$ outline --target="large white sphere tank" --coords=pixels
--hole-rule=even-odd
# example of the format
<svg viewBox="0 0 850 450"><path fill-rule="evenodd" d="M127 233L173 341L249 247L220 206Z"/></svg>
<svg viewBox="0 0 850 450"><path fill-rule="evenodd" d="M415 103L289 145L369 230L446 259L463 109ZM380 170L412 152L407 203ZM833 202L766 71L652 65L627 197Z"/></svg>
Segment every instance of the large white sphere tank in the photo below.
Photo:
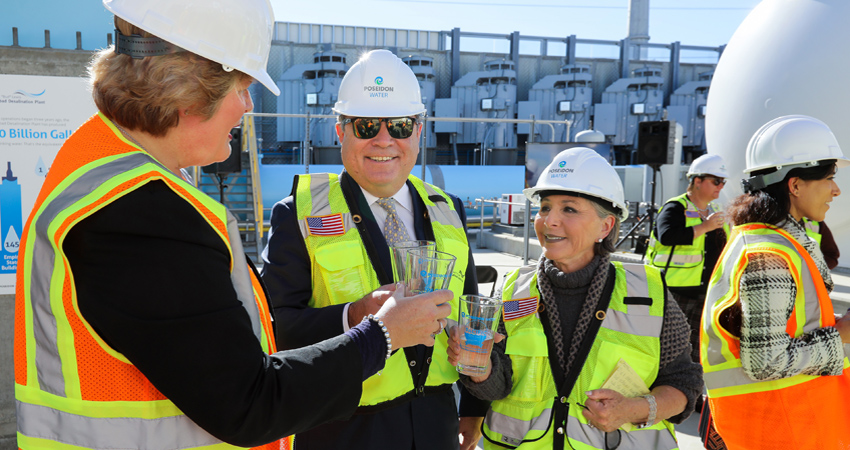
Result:
<svg viewBox="0 0 850 450"><path fill-rule="evenodd" d="M722 191L720 200L726 204L743 192L740 183L745 165L745 149L750 138L759 127L774 118L785 115L800 114L816 117L826 123L834 133L845 155L850 157L850 129L847 125L850 114L850 29L847 22L850 17L850 0L764 0L753 9L733 35L716 68L707 101L706 126L707 153L720 155L725 161L730 174L730 181ZM845 267L850 266L850 169L839 170L836 180L843 194L833 201L825 219L843 252L839 264Z"/></svg>

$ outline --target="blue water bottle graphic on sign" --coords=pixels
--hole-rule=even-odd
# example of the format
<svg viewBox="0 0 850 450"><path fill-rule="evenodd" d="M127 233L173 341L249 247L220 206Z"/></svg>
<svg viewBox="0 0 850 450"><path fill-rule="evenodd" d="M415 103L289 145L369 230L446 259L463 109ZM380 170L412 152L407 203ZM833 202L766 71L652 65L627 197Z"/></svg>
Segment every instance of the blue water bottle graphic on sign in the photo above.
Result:
<svg viewBox="0 0 850 450"><path fill-rule="evenodd" d="M20 237L22 230L22 223L21 188L11 170L11 162L7 162L7 169L6 174L0 181L0 230L3 241L2 258L0 262L0 273L15 273L17 266L17 258L20 242Z"/></svg>

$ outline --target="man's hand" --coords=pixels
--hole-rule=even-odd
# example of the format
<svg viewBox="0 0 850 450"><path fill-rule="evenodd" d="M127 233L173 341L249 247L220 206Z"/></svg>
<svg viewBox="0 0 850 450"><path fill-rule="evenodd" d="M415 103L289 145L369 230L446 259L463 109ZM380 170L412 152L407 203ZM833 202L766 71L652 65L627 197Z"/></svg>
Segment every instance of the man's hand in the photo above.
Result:
<svg viewBox="0 0 850 450"><path fill-rule="evenodd" d="M350 304L348 311L348 322L350 328L356 325L366 316L370 314L376 314L387 299L392 296L396 288L396 284L389 284L380 287L374 291L366 295L362 298Z"/></svg>
<svg viewBox="0 0 850 450"><path fill-rule="evenodd" d="M459 434L460 450L475 450L479 441L481 438L481 427L484 417L459 417Z"/></svg>

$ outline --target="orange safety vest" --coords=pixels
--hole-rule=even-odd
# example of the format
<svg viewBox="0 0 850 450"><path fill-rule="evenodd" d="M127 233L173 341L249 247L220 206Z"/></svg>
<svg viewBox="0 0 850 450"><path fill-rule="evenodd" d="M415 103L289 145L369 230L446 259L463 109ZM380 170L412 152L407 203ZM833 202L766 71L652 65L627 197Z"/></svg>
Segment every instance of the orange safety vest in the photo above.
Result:
<svg viewBox="0 0 850 450"><path fill-rule="evenodd" d="M54 160L22 234L17 275L14 349L17 417L17 441L19 448L139 448L162 449L215 447L232 448L201 428L187 417L150 382L132 363L102 340L79 312L70 265L61 244L73 226L113 201L151 181L160 180L194 207L231 251L231 274L238 297L251 318L255 334L264 350L273 354L275 347L268 304L259 281L250 268L232 262L241 259L242 247L235 219L222 205L169 171L148 154L126 140L109 120L99 114L90 119L68 139ZM289 437L258 448L268 449L291 448Z"/></svg>
<svg viewBox="0 0 850 450"><path fill-rule="evenodd" d="M738 303L741 276L750 256L756 253L769 253L783 258L789 265L796 284L797 296L785 330L793 338L820 328L834 326L835 322L831 301L814 261L805 249L787 232L772 225L755 223L736 226L712 276L702 320L701 335L701 359L711 410L717 430L730 449L850 449L850 364L845 356L843 374L836 376L816 376L800 374L781 379L764 381L753 380L743 370L740 357L740 340L720 324L721 313Z"/></svg>

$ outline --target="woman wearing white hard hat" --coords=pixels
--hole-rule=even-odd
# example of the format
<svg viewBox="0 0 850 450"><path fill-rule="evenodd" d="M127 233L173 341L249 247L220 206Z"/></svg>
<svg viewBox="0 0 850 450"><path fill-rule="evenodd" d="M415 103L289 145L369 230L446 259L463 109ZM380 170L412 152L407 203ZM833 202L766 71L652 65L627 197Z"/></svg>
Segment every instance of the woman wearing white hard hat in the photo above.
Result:
<svg viewBox="0 0 850 450"><path fill-rule="evenodd" d="M690 166L687 175L689 182L686 192L666 201L658 215L652 231L646 257L646 262L664 271L666 285L688 319L691 330L691 354L693 361L699 362L699 326L709 279L726 241L722 209L715 201L725 185L728 174L723 160L720 156L706 154L695 159Z"/></svg>
<svg viewBox="0 0 850 450"><path fill-rule="evenodd" d="M677 449L673 423L679 423L688 417L702 386L700 366L690 361L687 322L675 302L668 302L660 271L650 266L612 262L610 256L618 237L620 222L628 217L621 180L607 161L590 148L575 148L561 152L543 172L535 186L523 192L539 209L533 225L544 252L538 264L526 266L509 274L502 289L503 319L499 330L507 339L495 344L487 372L480 376L460 376L468 391L493 403L484 423L485 448L517 447L522 448ZM632 378L645 387L645 392L622 394L602 386L613 373ZM460 348L453 338L450 356L455 363Z"/></svg>
<svg viewBox="0 0 850 450"><path fill-rule="evenodd" d="M715 427L729 448L764 449L788 448L803 449L844 449L850 442L850 366L844 350L850 341L850 316L835 317L829 295L834 283L816 242L807 237L802 219L822 221L832 199L841 193L834 180L836 169L850 164L844 156L833 133L823 122L808 116L781 116L765 124L753 135L746 150L744 194L736 198L727 211L734 228L709 284L703 318L700 355Z"/></svg>
<svg viewBox="0 0 850 450"><path fill-rule="evenodd" d="M255 79L278 95L278 89L266 71L274 21L268 0L104 0L105 7L115 14L116 45L97 54L89 67L94 99L99 110L65 142L52 164L23 233L18 261L15 346L18 448L141 448L150 449L251 447L290 448L289 435L331 420L346 418L357 408L362 381L380 370L393 349L420 344L433 345L437 321L448 316L451 293L442 291L405 300L380 290L369 295L384 301L383 308L344 334L304 349L275 353L274 328L263 286L243 250L236 220L224 207L189 183L183 168L222 161L230 155L230 131L253 106L248 87Z"/></svg>

